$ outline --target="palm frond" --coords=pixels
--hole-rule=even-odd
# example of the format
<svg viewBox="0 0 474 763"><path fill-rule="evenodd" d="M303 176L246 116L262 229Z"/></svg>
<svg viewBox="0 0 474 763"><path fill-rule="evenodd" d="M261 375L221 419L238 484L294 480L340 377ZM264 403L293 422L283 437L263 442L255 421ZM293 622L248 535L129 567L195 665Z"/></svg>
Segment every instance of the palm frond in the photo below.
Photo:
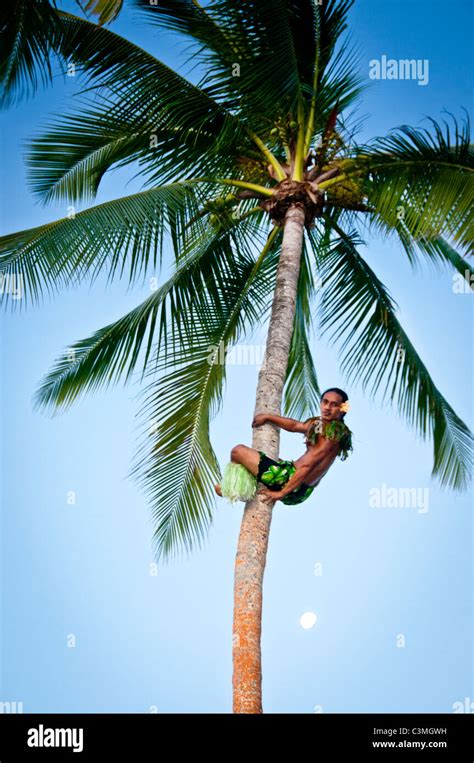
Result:
<svg viewBox="0 0 474 763"><path fill-rule="evenodd" d="M160 351L153 367L149 372L154 378L144 390L146 400L138 415L145 417L145 438L136 455L136 461L131 473L145 489L150 498L154 523L154 546L156 557L166 561L182 549L189 552L205 538L212 519L213 482L220 478L219 466L209 439L209 422L221 405L223 384L225 380L225 350L254 326L258 317L268 310L276 273L278 232L275 228L269 240L268 247L256 261L247 261L237 278L225 280L220 306L216 308L212 302L198 308L187 336L174 343L171 336L172 354ZM157 380L155 375L161 372L165 374Z"/></svg>
<svg viewBox="0 0 474 763"><path fill-rule="evenodd" d="M100 87L113 93L116 101L132 113L138 109L142 115L146 115L146 108L152 109L156 122L156 129L167 126L185 131L191 129L207 130L219 138L243 131L243 126L236 115L217 102L209 91L195 85L146 51L110 30L69 14L60 11L59 16L63 25L61 41L61 54L76 65L95 94Z"/></svg>
<svg viewBox="0 0 474 763"><path fill-rule="evenodd" d="M162 28L178 31L187 36L194 42L194 55L202 65L206 72L204 80L210 93L229 108L249 117L254 109L254 116L266 111L267 125L276 113L294 112L300 90L300 85L294 44L288 19L286 3L279 0L248 0L244 3L236 3L229 0L217 0L203 8L189 0L164 0L154 7L144 0L134 0L135 4L146 12L148 18ZM274 96L275 92L279 93L278 100Z"/></svg>
<svg viewBox="0 0 474 763"><path fill-rule="evenodd" d="M202 130L198 114L195 126L182 127L178 123L173 126L162 114L162 104L152 102L147 98L143 106L126 104L121 97L117 104L112 95L96 94L94 99L84 99L79 108L69 114L57 116L46 132L30 140L27 156L30 183L33 191L45 202L65 198L72 202L94 198L104 173L113 166L120 167L136 162L137 174L145 180L144 186L164 185L173 181L211 174L226 178L242 176L242 158L249 149L249 138L243 143L239 143L239 130L235 131L222 143L227 130L221 131L222 121L215 120Z"/></svg>
<svg viewBox="0 0 474 763"><path fill-rule="evenodd" d="M474 277L474 270L468 261L461 256L446 240L440 237L436 238L422 238L415 240L405 231L398 230L398 239L407 255L412 267L420 267L428 262L437 267L443 266L453 268L458 274L462 276L469 285L472 284Z"/></svg>
<svg viewBox="0 0 474 763"><path fill-rule="evenodd" d="M327 34L327 25L326 21L328 10L325 3L324 9L312 0L287 0L280 2L280 6L285 6L289 31L293 41L294 52L299 79L303 93L308 91L313 87L314 73L314 66L317 45L324 45L324 39Z"/></svg>
<svg viewBox="0 0 474 763"><path fill-rule="evenodd" d="M335 221L326 215L325 222L339 236L320 265L323 282L323 295L320 307L320 324L324 335L331 330L330 341L340 342L341 367L350 382L360 380L364 391L369 387L373 398L384 383L382 403L387 394L410 425L424 438L432 435L434 443L434 462L432 476L438 478L442 485L458 490L465 490L471 477L472 449L472 438L467 426L456 414L437 387L396 316L396 305L385 287L356 249L361 242L356 233L343 231Z"/></svg>
<svg viewBox="0 0 474 763"><path fill-rule="evenodd" d="M7 0L2 4L0 19L0 106L9 106L36 91L41 81L43 85L52 82L52 69L50 57L54 52L60 33L60 24L54 1L44 0Z"/></svg>
<svg viewBox="0 0 474 763"><path fill-rule="evenodd" d="M340 41L342 34L347 28L347 20L349 12L354 3L354 0L330 0L329 2L317 3L316 8L316 32L318 55L318 69L321 79L325 72L334 54L337 45Z"/></svg>
<svg viewBox="0 0 474 763"><path fill-rule="evenodd" d="M28 156L33 189L46 201L64 196L72 200L92 198L105 171L113 165L122 166L136 160L143 175L148 176L147 186L160 185L194 175L244 176L243 159L260 163L260 173L266 165L243 124L214 100L208 92L194 85L145 51L111 31L69 14L60 12L61 34L57 49L66 61L77 66L89 85L83 92L93 91L93 103L84 99L82 109L60 117L46 133L33 141Z"/></svg>
<svg viewBox="0 0 474 763"><path fill-rule="evenodd" d="M189 241L172 276L138 306L118 320L96 331L93 335L72 344L56 362L51 370L43 379L35 395L35 409L50 409L55 412L66 409L81 395L118 382L124 376L124 383L129 382L139 362L142 366L141 381L150 365L152 346L159 347L161 353L168 357L173 354L175 342L184 341L191 335L196 318L203 315L209 302L216 311L221 302L226 283L238 280L252 258L250 248L260 237L258 226L248 219L233 227L228 227L224 232L216 232L208 227L205 239L199 239L195 233ZM260 278L269 269L267 265L260 270Z"/></svg>
<svg viewBox="0 0 474 763"><path fill-rule="evenodd" d="M49 122L48 131L30 140L26 158L31 189L46 203L64 198L71 202L82 200L87 201L95 197L101 180L106 171L113 166L123 166L145 154L151 155L150 147L154 126L136 120L134 124L118 111L108 98L98 96L95 100L84 100L80 111L60 116ZM98 99L102 108L97 109Z"/></svg>
<svg viewBox="0 0 474 763"><path fill-rule="evenodd" d="M474 217L472 201L474 194L474 152L470 139L470 126L468 117L460 126L454 117L454 130L445 122L445 129L431 117L432 130L403 126L385 138L375 139L369 147L360 149L360 160L364 168L365 182L364 187L369 204L375 209L372 218L373 226L385 232L397 231L401 239L417 241L442 237L459 247L470 250L474 236Z"/></svg>
<svg viewBox="0 0 474 763"><path fill-rule="evenodd" d="M307 82L304 88L306 100L307 120L305 135L305 151L320 145L321 139L331 114L336 106L341 120L343 111L357 99L362 91L363 79L357 72L359 54L355 48L349 46L349 38L342 40L342 34L346 30L348 13L354 0L338 0L315 5L314 44L301 50L304 57L310 57L312 74L311 82Z"/></svg>
<svg viewBox="0 0 474 763"><path fill-rule="evenodd" d="M207 195L206 185L190 182L171 184L100 204L62 219L0 238L0 272L4 277L15 276L21 280L24 299L10 300L8 293L3 295L3 303L18 307L26 305L28 298L38 301L46 288L50 293L80 282L87 276L93 281L107 265L109 282L118 272L120 279L128 269L129 284L134 283L152 265L156 267L161 264L162 248L165 234L172 229L175 238L190 220L197 215Z"/></svg>

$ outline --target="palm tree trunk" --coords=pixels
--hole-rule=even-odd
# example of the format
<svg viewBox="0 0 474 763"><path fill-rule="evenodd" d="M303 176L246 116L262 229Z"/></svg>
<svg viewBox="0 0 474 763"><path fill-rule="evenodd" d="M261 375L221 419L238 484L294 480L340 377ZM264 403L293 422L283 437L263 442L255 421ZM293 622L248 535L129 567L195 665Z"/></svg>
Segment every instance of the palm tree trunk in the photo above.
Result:
<svg viewBox="0 0 474 763"><path fill-rule="evenodd" d="M233 675L234 713L262 713L261 678L261 647L262 589L272 512L272 508L257 497L245 505L239 537L235 565L234 592L233 653L234 670ZM259 375L256 397L255 413L264 412L279 413L285 381L293 328L304 231L305 212L301 206L293 205L286 212L281 253L277 270L276 283L264 359ZM277 458L279 451L279 431L269 424L253 430L252 447L265 451L270 457Z"/></svg>

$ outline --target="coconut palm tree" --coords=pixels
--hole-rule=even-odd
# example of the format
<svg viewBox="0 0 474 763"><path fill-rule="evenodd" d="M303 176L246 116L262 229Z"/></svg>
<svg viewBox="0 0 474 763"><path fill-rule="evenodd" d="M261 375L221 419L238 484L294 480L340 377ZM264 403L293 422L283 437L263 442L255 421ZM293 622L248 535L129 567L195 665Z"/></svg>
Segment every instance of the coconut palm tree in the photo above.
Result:
<svg viewBox="0 0 474 763"><path fill-rule="evenodd" d="M145 23L178 33L190 42L197 83L193 83L144 50L102 25L62 11L45 0L37 4L34 21L23 10L32 3L14 2L17 11L1 24L6 43L1 68L5 104L35 87L39 73L48 81L50 56L82 73L86 85L79 107L54 119L48 131L33 138L27 158L32 188L43 201L92 202L108 169L133 165L143 179L142 191L87 208L63 219L2 237L0 267L4 278L21 273L25 298L12 306L40 300L43 294L105 274L135 284L161 265L164 244L170 244L175 270L141 304L118 320L75 342L55 363L36 391L36 407L53 412L65 410L82 394L142 372L144 434L131 473L147 491L155 523L153 540L156 557L165 562L181 551L190 552L206 537L214 512L213 484L220 479L219 465L209 437L209 423L222 404L226 374L225 351L269 318L265 357L258 378L255 412L280 412L300 418L312 415L320 395L309 339L314 315L318 315L320 332L339 345L342 371L374 397L381 391L421 436L433 438L433 476L449 489L464 490L469 481L470 432L439 390L399 320L395 301L360 252L364 230L377 230L396 239L412 265L430 261L455 270L469 281L474 271L465 259L472 241L473 162L468 119L418 128L403 126L360 146L355 140L354 109L363 90L355 53L344 34L352 0L212 0L203 8L197 0L133 0ZM262 713L260 645L263 577L273 509L257 495L244 508L235 564L233 655L234 712ZM268 424L252 432L252 446L278 458L279 432ZM120 11L120 3L88 3L103 23Z"/></svg>

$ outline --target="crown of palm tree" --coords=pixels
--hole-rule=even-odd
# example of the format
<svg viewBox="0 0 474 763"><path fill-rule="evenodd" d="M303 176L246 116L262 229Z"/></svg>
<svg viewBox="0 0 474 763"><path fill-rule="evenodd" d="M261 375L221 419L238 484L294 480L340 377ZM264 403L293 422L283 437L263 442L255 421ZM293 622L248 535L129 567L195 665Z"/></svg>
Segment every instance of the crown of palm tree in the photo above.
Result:
<svg viewBox="0 0 474 763"><path fill-rule="evenodd" d="M350 112L362 93L355 52L343 35L351 0L244 0L213 0L203 8L196 0L133 0L144 21L187 37L200 78L196 85L142 49L103 26L120 11L121 2L88 2L85 10L99 15L99 25L58 9L52 2L13 2L1 26L4 42L0 68L4 105L51 78L50 56L77 67L86 82L80 106L53 120L47 132L32 139L28 159L32 189L42 200L93 201L104 174L111 168L132 165L144 182L141 192L87 208L71 217L5 236L0 241L0 273L22 273L26 302L103 272L135 284L162 263L164 244L171 244L175 272L136 309L71 346L42 381L35 398L38 408L61 411L85 392L120 380L129 381L138 369L144 381L144 436L132 472L148 491L155 520L156 553L165 560L182 547L189 551L204 538L212 518L213 482L219 478L219 466L209 438L209 423L222 403L226 371L219 351L250 335L270 311L286 209L295 204L304 209L306 228L284 401L285 414L302 418L312 415L320 395L310 343L313 315L318 315L320 330L339 346L343 371L373 396L382 391L421 435L434 438L433 475L450 488L465 490L470 476L470 431L442 395L400 323L394 299L361 254L361 223L396 237L412 265L429 260L471 278L474 271L464 258L472 246L473 157L468 119L418 128L403 126L364 145L357 145L350 127Z"/></svg>

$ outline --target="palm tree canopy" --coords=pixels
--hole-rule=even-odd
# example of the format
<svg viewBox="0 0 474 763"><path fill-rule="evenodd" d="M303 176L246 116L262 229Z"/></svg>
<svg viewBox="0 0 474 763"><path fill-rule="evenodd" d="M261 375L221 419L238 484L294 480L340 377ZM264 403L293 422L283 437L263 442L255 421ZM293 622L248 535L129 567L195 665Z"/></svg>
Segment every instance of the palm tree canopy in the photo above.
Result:
<svg viewBox="0 0 474 763"><path fill-rule="evenodd" d="M122 379L127 382L139 368L145 387L143 440L132 472L145 485L153 507L156 553L164 559L200 543L212 521L213 483L220 471L209 437L209 423L222 403L226 372L221 350L252 334L271 307L284 213L294 202L305 208L306 232L284 400L285 414L304 418L313 415L320 393L310 339L314 317L340 348L343 371L375 396L381 390L420 434L434 439L433 475L446 487L465 490L470 476L471 437L467 427L444 398L399 321L395 301L361 254L361 224L397 238L413 267L428 260L471 278L473 270L465 258L472 253L473 156L468 118L416 128L404 125L361 146L351 132L351 111L363 93L355 51L345 33L353 0L274 0L213 0L203 7L195 0L132 0L142 21L184 36L199 78L196 84L105 26L120 12L121 2L90 0L84 10L97 16L98 23L60 10L54 2L15 0L1 22L3 43L0 66L3 105L10 105L52 77L52 56L64 67L74 63L85 83L78 107L52 119L47 131L33 136L27 158L32 191L43 201L93 202L105 172L116 167L132 165L144 182L141 192L90 207L70 217L8 235L0 239L0 273L22 273L25 303L103 272L133 284L162 264L164 245L171 245L175 271L134 310L71 346L43 379L35 398L38 408L62 411L83 393Z"/></svg>

